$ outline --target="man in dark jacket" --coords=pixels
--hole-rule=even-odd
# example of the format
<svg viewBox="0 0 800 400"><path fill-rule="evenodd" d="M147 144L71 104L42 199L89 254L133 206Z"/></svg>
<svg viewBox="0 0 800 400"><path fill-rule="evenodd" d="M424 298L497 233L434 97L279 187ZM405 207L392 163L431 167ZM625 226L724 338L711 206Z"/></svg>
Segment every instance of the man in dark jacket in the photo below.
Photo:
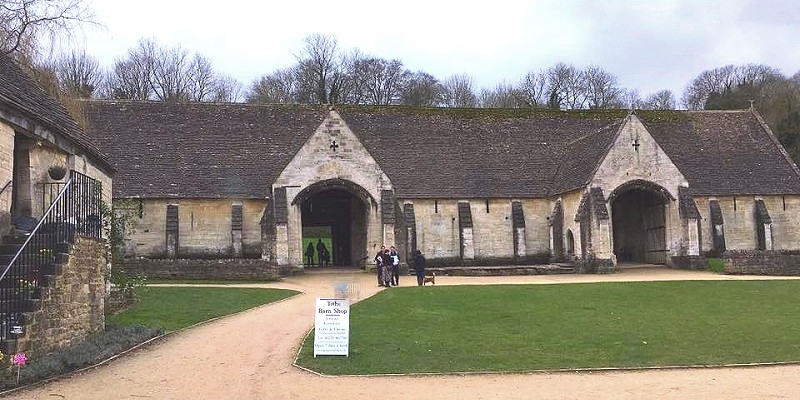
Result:
<svg viewBox="0 0 800 400"><path fill-rule="evenodd" d="M318 261L320 266L323 266L323 256L326 252L327 254L327 249L325 245L319 237L318 240L316 247L317 251L317 255Z"/></svg>
<svg viewBox="0 0 800 400"><path fill-rule="evenodd" d="M417 250L414 259L414 264L418 285L419 286L423 286L425 273L425 258L420 250Z"/></svg>
<svg viewBox="0 0 800 400"><path fill-rule="evenodd" d="M307 261L307 265L309 266L313 266L314 264L314 248L313 244L309 241L305 254Z"/></svg>

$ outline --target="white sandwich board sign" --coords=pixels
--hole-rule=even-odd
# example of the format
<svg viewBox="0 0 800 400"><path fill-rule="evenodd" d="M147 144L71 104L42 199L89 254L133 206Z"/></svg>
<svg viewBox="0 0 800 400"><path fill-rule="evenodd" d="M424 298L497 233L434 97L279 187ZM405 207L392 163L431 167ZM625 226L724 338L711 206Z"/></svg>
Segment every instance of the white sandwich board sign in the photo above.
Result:
<svg viewBox="0 0 800 400"><path fill-rule="evenodd" d="M316 298L315 317L314 358L318 355L340 355L349 356L349 321L350 303L348 298Z"/></svg>

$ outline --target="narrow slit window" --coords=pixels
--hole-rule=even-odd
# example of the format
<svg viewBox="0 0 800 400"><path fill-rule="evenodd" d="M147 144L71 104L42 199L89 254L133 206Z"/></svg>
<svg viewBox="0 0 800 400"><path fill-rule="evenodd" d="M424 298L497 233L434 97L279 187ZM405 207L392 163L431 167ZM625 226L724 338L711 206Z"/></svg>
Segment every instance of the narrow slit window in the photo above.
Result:
<svg viewBox="0 0 800 400"><path fill-rule="evenodd" d="M438 213L438 200L434 200L434 212L437 213Z"/></svg>

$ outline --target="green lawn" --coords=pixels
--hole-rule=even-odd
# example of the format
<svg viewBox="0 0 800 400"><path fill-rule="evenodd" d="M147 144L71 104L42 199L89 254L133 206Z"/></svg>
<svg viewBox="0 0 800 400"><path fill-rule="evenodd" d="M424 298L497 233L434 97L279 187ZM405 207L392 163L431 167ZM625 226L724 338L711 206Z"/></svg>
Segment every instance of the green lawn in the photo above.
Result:
<svg viewBox="0 0 800 400"><path fill-rule="evenodd" d="M120 313L107 318L107 323L118 325L128 325L139 324L151 327L161 328L166 331L172 331L217 317L227 315L286 298L298 293L292 290L225 287L164 287L155 286L136 289L140 299L134 306Z"/></svg>
<svg viewBox="0 0 800 400"><path fill-rule="evenodd" d="M800 361L800 281L716 281L571 284L565 285L432 286L389 289L352 306L350 320L350 356L313 356L313 334L304 342L298 364L326 374L351 374L478 371L525 371L547 369L692 365L786 361Z"/></svg>

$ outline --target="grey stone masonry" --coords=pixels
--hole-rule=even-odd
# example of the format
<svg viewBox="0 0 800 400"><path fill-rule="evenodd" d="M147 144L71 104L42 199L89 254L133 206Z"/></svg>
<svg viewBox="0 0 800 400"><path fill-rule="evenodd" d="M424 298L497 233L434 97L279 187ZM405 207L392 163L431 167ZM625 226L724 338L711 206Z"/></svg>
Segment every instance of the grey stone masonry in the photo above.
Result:
<svg viewBox="0 0 800 400"><path fill-rule="evenodd" d="M790 276L800 276L800 252L796 251L763 251L750 250L746 251L727 251L723 253L722 258L724 262L726 274L755 275Z"/></svg>
<svg viewBox="0 0 800 400"><path fill-rule="evenodd" d="M55 273L41 289L40 306L38 310L27 315L28 331L24 339L19 343L18 348L34 355L41 355L79 343L89 335L104 329L105 319L104 315L105 297L105 244L101 240L78 237L65 264L55 266Z"/></svg>
<svg viewBox="0 0 800 400"><path fill-rule="evenodd" d="M134 259L127 259L122 262L121 268L127 272L140 273L150 278L223 279L235 279L246 280L250 279L269 280L292 274L294 270L287 266L276 266L274 262L264 259L178 259L174 260L138 258Z"/></svg>
<svg viewBox="0 0 800 400"><path fill-rule="evenodd" d="M381 190L381 216L383 224L395 224L395 199L394 192L390 190Z"/></svg>
<svg viewBox="0 0 800 400"><path fill-rule="evenodd" d="M167 206L166 213L166 225L165 229L166 237L166 249L167 257L176 259L179 246L179 212L177 204L171 204Z"/></svg>

